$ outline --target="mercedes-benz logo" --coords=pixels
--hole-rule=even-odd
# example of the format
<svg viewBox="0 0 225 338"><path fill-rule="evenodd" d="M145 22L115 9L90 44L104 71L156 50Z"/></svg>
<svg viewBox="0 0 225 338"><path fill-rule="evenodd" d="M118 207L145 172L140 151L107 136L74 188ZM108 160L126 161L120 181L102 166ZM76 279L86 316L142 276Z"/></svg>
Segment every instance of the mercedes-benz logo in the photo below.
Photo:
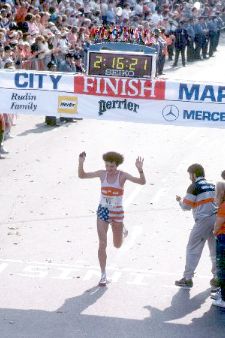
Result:
<svg viewBox="0 0 225 338"><path fill-rule="evenodd" d="M179 111L177 107L173 105L169 105L165 106L162 112L163 118L167 121L173 121L177 120L177 119L179 116Z"/></svg>

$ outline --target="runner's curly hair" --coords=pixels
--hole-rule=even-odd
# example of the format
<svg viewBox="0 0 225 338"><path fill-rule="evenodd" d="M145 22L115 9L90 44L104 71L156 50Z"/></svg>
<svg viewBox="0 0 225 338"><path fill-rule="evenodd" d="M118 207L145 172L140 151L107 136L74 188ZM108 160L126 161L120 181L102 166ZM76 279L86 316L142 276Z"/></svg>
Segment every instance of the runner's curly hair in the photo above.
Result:
<svg viewBox="0 0 225 338"><path fill-rule="evenodd" d="M118 166L123 163L124 159L123 155L120 154L116 152L108 152L104 154L103 155L103 159L105 162L109 162L113 163L112 162L116 163L117 167Z"/></svg>

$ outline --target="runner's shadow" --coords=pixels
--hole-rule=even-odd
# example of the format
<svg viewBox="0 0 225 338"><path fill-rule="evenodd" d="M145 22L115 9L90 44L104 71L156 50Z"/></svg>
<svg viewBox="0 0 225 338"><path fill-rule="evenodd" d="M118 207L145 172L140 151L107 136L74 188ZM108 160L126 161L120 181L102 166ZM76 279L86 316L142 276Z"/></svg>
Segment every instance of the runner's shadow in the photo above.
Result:
<svg viewBox="0 0 225 338"><path fill-rule="evenodd" d="M0 322L1 338L98 338L102 337L107 338L193 338L206 338L211 337L216 338L220 338L224 336L224 317L218 310L212 308L200 318L195 318L191 321L184 317L199 309L209 295L209 291L207 290L190 299L190 293L186 290L181 290L172 298L171 305L164 310L157 309L151 306L145 307L150 310L151 316L143 320L130 318L129 312L131 309L126 313L126 307L124 307L124 301L127 297L117 297L116 301L108 297L101 297L106 293L107 288L94 287L78 296L67 299L63 305L55 311L4 309L0 309ZM110 316L110 305L116 304L114 311L122 306L124 312L122 316ZM133 311L138 310L137 305L134 298ZM36 299L44 295L40 293L35 295ZM43 304L47 305L47 300L43 299ZM52 292L49 292L49 297L52 297ZM93 312L97 310L97 315ZM136 312L132 315L136 317Z"/></svg>
<svg viewBox="0 0 225 338"><path fill-rule="evenodd" d="M79 296L67 299L66 300L64 304L58 309L57 310L58 313L62 312L63 313L80 314L86 309L90 306L94 304L97 300L101 298L107 290L109 288L99 286L95 286L90 289L86 290L84 293Z"/></svg>
<svg viewBox="0 0 225 338"><path fill-rule="evenodd" d="M80 295L79 296L67 299L63 305L55 311L30 310L10 309L0 309L0 338L65 338L92 337L90 336L83 335L86 329L86 325L89 327L89 332L93 332L93 318L88 326L88 315L86 321L86 316L81 313L92 305L94 305L104 294L107 290L107 287L102 287L96 286ZM45 304L47 304L47 300L46 298Z"/></svg>

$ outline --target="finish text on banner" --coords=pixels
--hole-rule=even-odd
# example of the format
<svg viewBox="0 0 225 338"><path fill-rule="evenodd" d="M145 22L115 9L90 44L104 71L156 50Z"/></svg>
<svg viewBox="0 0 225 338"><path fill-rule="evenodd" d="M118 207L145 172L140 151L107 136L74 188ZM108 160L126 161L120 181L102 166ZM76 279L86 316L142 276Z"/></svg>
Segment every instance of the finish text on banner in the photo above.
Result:
<svg viewBox="0 0 225 338"><path fill-rule="evenodd" d="M74 92L78 94L90 95L99 96L105 96L126 98L130 98L152 100L165 100L165 81L153 81L146 79L119 78L96 77L82 76L76 76L74 83Z"/></svg>

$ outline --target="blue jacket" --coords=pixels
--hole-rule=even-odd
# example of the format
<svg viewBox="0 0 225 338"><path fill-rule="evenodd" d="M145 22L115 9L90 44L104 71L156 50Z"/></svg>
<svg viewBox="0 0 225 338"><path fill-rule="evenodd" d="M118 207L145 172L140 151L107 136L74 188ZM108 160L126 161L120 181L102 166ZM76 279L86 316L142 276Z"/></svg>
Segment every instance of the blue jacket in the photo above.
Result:
<svg viewBox="0 0 225 338"><path fill-rule="evenodd" d="M187 30L181 27L179 27L175 30L174 34L175 38L175 48L176 48L180 49L185 48L186 44L187 46L188 37Z"/></svg>

